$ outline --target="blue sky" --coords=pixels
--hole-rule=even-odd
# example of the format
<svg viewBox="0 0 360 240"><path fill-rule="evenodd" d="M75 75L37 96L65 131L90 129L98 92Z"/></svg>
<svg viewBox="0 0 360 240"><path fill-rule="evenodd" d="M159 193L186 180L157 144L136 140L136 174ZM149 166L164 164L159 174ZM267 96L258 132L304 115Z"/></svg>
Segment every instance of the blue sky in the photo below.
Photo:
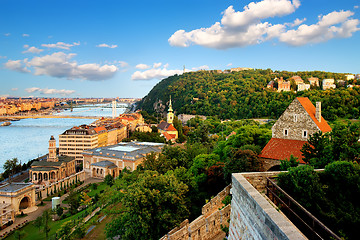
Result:
<svg viewBox="0 0 360 240"><path fill-rule="evenodd" d="M319 0L290 0L234 1L192 0L174 1L166 0L140 1L120 0L85 1L81 0L44 1L40 0L33 1L1 0L0 5L0 96L80 97L143 97L163 78L177 73L182 74L184 64L187 72L202 69L227 69L233 67L246 67L266 69L296 71L316 70L349 73L360 73L359 57L360 53L360 2L356 0L331 1Z"/></svg>

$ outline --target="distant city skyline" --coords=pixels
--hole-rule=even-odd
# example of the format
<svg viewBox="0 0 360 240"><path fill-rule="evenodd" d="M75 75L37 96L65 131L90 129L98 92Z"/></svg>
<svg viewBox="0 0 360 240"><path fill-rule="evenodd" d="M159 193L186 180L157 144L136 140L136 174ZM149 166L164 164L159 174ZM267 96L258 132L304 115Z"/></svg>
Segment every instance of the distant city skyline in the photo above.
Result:
<svg viewBox="0 0 360 240"><path fill-rule="evenodd" d="M112 0L100 1L43 1L5 0L0 2L0 77L1 81L0 96L29 97L127 97L142 98L162 79L175 74L182 74L185 65L187 71L194 71L202 69L227 69L237 67L294 71L310 71L314 70L355 74L360 72L359 58L360 54L360 4L359 0L329 1L279 0L245 1L236 0L216 1L195 0L175 1L116 1Z"/></svg>

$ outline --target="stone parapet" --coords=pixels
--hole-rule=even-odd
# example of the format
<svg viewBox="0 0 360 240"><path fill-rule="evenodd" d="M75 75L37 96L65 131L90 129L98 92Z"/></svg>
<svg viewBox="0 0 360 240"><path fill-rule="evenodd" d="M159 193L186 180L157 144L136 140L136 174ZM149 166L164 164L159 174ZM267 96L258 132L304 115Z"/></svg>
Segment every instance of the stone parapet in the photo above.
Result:
<svg viewBox="0 0 360 240"><path fill-rule="evenodd" d="M268 200L258 192L257 188L262 189L266 180L266 176L276 175L279 172L270 172L268 173L237 173L232 175L232 191L231 212L229 232L229 239L233 240L244 239L281 239L279 240L295 239L299 240L306 239L298 229L282 214L276 210L272 204L270 204Z"/></svg>
<svg viewBox="0 0 360 240"><path fill-rule="evenodd" d="M225 234L220 227L224 226L229 227L229 222L231 207L230 205L225 206L222 202L226 196L228 196L230 192L230 185L229 185L206 204L202 207L202 215L190 223L187 219L180 224L180 226L173 229L159 240L211 240L221 235L225 236Z"/></svg>

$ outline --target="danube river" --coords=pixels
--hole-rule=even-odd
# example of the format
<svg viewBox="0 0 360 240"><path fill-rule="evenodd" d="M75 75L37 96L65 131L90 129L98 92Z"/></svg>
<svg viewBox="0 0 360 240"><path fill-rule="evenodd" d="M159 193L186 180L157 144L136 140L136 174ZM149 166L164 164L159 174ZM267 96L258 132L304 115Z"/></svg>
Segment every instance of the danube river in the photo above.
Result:
<svg viewBox="0 0 360 240"><path fill-rule="evenodd" d="M0 172L3 171L2 167L6 160L16 157L23 163L48 153L48 142L52 134L57 141L57 147L58 145L58 135L63 133L66 129L83 124L89 124L97 119L83 119L61 118L39 118L37 119L23 119L19 121L13 121L10 126L0 127ZM101 116L108 117L112 116L112 108L103 104L101 105L84 106L80 108L74 108L72 112L69 109L55 114L59 115L90 116L96 117ZM117 115L123 113L126 105L118 105L117 111Z"/></svg>

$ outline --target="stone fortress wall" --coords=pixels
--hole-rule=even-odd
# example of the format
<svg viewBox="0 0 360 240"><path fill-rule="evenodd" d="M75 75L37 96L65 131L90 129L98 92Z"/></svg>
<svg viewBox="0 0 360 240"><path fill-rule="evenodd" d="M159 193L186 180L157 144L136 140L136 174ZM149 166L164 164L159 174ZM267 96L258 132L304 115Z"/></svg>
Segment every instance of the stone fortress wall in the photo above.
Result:
<svg viewBox="0 0 360 240"><path fill-rule="evenodd" d="M159 240L203 240L222 239L225 237L225 233L221 229L221 225L229 227L229 221L228 221L230 217L231 205L224 206L222 202L230 193L230 185L220 192L206 204L202 207L202 215L190 223L187 219L180 224L180 226L175 228L165 235Z"/></svg>

